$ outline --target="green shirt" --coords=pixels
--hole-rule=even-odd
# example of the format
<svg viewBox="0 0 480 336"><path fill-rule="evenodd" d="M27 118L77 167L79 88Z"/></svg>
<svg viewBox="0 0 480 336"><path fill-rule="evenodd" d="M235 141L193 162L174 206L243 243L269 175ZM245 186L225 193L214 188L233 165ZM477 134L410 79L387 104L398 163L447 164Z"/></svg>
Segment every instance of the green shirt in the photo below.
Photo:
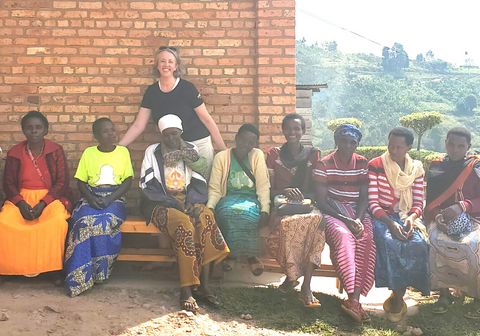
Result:
<svg viewBox="0 0 480 336"><path fill-rule="evenodd" d="M244 171L233 155L231 155L231 158L227 183L227 195L230 194L246 193L249 194L256 194L256 187L252 180L248 176ZM248 155L244 160L244 163L251 172L251 167Z"/></svg>
<svg viewBox="0 0 480 336"><path fill-rule="evenodd" d="M120 185L127 178L134 175L129 152L127 148L122 146L118 146L111 152L107 153L99 151L96 145L85 149L80 160L75 176L75 178L87 183L93 187L101 185Z"/></svg>

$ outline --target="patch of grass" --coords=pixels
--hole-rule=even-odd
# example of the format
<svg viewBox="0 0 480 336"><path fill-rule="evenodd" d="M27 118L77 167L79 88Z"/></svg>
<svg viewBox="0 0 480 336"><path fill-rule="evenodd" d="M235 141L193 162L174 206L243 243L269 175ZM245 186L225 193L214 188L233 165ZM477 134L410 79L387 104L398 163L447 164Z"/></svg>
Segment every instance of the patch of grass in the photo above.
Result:
<svg viewBox="0 0 480 336"><path fill-rule="evenodd" d="M305 308L298 298L298 293L294 292L286 294L281 293L278 289L271 287L258 287L254 288L240 287L234 288L223 288L218 294L223 305L216 311L224 316L239 318L241 314L251 314L258 326L277 330L305 332L328 336L344 335L381 336L397 336L402 335L394 330L397 325L377 316L372 316L372 322L363 325L353 322L351 318L345 314L341 308L342 300L336 297L315 292L316 297L322 302L322 308ZM463 317L472 302L467 300L465 306L457 303L444 315L436 315L431 313L431 308L436 299L424 300L419 306L419 313L409 317L407 325L421 328L425 336L480 336L480 321L469 320Z"/></svg>
<svg viewBox="0 0 480 336"><path fill-rule="evenodd" d="M340 335L391 336L400 335L392 330L395 326L381 318L373 316L371 323L363 325L353 322L351 318L345 314L341 308L342 300L336 297L319 293L315 294L322 304L321 308L305 308L295 292L284 294L272 287L264 288L259 287L253 288L238 287L234 288L223 288L219 294L220 299L223 304L217 311L227 317L238 317L242 314L251 314L258 325L262 327L288 331L298 331L323 335L327 336Z"/></svg>

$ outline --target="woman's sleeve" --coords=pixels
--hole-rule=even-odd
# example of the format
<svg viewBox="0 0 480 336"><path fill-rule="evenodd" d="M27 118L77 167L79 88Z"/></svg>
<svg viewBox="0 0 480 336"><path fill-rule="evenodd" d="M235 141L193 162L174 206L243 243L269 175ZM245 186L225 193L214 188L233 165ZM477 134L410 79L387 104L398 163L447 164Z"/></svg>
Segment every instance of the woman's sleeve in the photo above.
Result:
<svg viewBox="0 0 480 336"><path fill-rule="evenodd" d="M123 162L124 160L125 165L124 169L124 173L123 180L124 180L131 176L133 177L134 176L133 165L132 167L131 157L129 152L127 148L125 148L125 152Z"/></svg>
<svg viewBox="0 0 480 336"><path fill-rule="evenodd" d="M271 187L272 189L274 185L275 187L275 169L274 171L275 161L276 151L274 147L272 147L267 153L267 155L266 164L269 175L269 178Z"/></svg>
<svg viewBox="0 0 480 336"><path fill-rule="evenodd" d="M203 104L204 102L200 94L194 84L188 82L187 97L189 103L192 108L194 109Z"/></svg>
<svg viewBox="0 0 480 336"><path fill-rule="evenodd" d="M422 175L414 180L412 187L413 199L412 208L409 213L410 214L416 213L418 218L420 218L423 211L424 191L424 176Z"/></svg>
<svg viewBox="0 0 480 336"><path fill-rule="evenodd" d="M257 196L261 206L261 211L264 212L269 213L270 209L270 185L269 172L266 163L264 154L262 151L258 150L255 161L256 167L255 171L256 189Z"/></svg>
<svg viewBox="0 0 480 336"><path fill-rule="evenodd" d="M368 199L368 206L370 211L374 217L379 218L386 214L385 210L383 210L379 203L378 177L378 175L375 171L375 167L369 164L369 170L368 174L369 178Z"/></svg>
<svg viewBox="0 0 480 336"><path fill-rule="evenodd" d="M150 85L145 92L141 103L141 107L146 108L152 110L152 105L153 107L150 87Z"/></svg>
<svg viewBox="0 0 480 336"><path fill-rule="evenodd" d="M84 151L79 162L76 172L74 177L79 180L86 183L88 182L88 171L86 161L87 161L86 156L86 151Z"/></svg>
<svg viewBox="0 0 480 336"><path fill-rule="evenodd" d="M3 187L5 195L6 195L6 199L15 204L23 200L24 200L20 193L18 189L19 173L20 175L19 159L14 158L7 155L4 171L3 180Z"/></svg>
<svg viewBox="0 0 480 336"><path fill-rule="evenodd" d="M316 182L320 185L324 187L328 187L328 178L326 170L326 167L324 162L320 160L316 164L313 169L313 177Z"/></svg>
<svg viewBox="0 0 480 336"><path fill-rule="evenodd" d="M67 163L63 148L55 149L54 156L56 167L56 171L55 184L52 186L47 195L45 195L42 199L47 205L55 200L65 196L69 188L69 184L70 182L69 177L69 172Z"/></svg>
<svg viewBox="0 0 480 336"><path fill-rule="evenodd" d="M214 209L218 203L221 197L221 186L223 174L223 169L222 158L220 154L224 152L220 152L214 157L212 169L208 186L208 198L207 207Z"/></svg>

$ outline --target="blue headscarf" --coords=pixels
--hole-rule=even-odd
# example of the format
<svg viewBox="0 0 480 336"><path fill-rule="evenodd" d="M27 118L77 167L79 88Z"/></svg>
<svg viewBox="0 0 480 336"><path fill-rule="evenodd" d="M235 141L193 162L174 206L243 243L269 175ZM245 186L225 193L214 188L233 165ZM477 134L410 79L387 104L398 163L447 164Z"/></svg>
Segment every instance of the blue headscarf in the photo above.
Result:
<svg viewBox="0 0 480 336"><path fill-rule="evenodd" d="M349 124L340 124L336 129L334 133L334 138L336 139L340 136L348 136L352 137L357 140L358 144L359 143L362 137L362 133L356 126Z"/></svg>

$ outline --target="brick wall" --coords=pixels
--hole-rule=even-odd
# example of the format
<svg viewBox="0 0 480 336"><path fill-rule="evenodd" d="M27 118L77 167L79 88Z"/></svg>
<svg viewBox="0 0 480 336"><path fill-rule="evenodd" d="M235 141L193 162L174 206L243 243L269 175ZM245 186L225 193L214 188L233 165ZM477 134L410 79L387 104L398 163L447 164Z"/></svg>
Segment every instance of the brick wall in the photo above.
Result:
<svg viewBox="0 0 480 336"><path fill-rule="evenodd" d="M178 46L186 67L185 78L194 83L203 96L209 111L217 123L228 145L232 145L235 132L242 123L251 122L260 125L262 149L283 141L280 124L284 114L295 111L295 1L255 0L229 1L93 1L1 0L0 6L0 145L5 151L24 138L18 121L28 110L38 110L46 114L51 124L48 138L63 144L68 157L72 175L83 150L94 144L90 124L99 117L108 116L115 122L119 133L123 134L134 119L146 87L153 82L151 66L155 49L163 45ZM158 134L152 122L147 132L129 147L137 175L145 147L158 140ZM131 195L138 196L138 190L132 188ZM131 206L135 203L133 196Z"/></svg>

